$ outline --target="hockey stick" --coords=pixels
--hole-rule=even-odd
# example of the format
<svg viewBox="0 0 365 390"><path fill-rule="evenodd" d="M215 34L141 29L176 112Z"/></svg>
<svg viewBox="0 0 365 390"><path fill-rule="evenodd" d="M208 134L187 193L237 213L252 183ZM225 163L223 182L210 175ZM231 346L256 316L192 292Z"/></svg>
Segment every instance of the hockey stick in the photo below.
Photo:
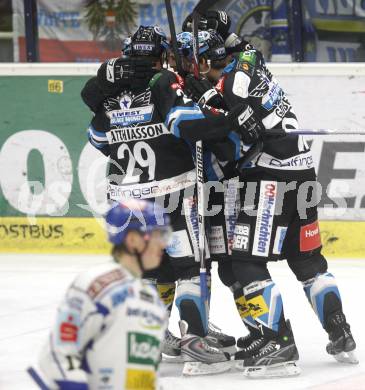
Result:
<svg viewBox="0 0 365 390"><path fill-rule="evenodd" d="M319 129L267 129L265 132L265 136L269 136L298 135L365 135L365 131L356 131L348 130L350 131L341 130Z"/></svg>
<svg viewBox="0 0 365 390"><path fill-rule="evenodd" d="M182 65L181 58L179 54L178 49L177 39L175 26L173 14L170 0L165 0L165 4L167 15L170 32L171 37L172 47L175 59L177 71L182 77L183 75L183 70Z"/></svg>
<svg viewBox="0 0 365 390"><path fill-rule="evenodd" d="M205 257L206 250L205 249L205 230L204 209L205 205L204 180L203 146L203 142L201 140L196 142L196 165L197 187L198 219L199 243L200 276L200 291L202 304L205 309L206 317L208 322L208 312L209 314L207 277ZM208 7L208 1L204 0L199 2L193 11L192 16L193 49L193 57L192 59L195 79L199 79L200 75L199 66L199 49L198 26L201 11Z"/></svg>

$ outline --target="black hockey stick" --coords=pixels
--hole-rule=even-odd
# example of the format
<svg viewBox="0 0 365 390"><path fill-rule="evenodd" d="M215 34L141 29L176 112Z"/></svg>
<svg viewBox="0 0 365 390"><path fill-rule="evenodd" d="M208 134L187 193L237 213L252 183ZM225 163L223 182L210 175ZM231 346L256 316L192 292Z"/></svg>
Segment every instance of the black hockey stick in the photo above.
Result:
<svg viewBox="0 0 365 390"><path fill-rule="evenodd" d="M199 249L200 271L200 291L202 304L205 309L206 317L208 322L209 309L208 300L209 295L208 291L206 265L205 258L206 253L205 246L206 241L205 238L205 224L204 215L205 201L204 182L205 184L204 175L203 144L201 140L196 142L196 165L197 187L198 228L199 232ZM193 58L192 58L194 73L194 77L199 80L200 77L199 60L199 47L198 26L200 18L200 13L209 7L215 1L201 0L194 9L192 15L193 50Z"/></svg>
<svg viewBox="0 0 365 390"><path fill-rule="evenodd" d="M183 69L180 54L179 56L178 47L176 33L175 24L170 0L165 0L165 4L167 15L170 32L172 47L175 59L177 72L182 76L183 76Z"/></svg>

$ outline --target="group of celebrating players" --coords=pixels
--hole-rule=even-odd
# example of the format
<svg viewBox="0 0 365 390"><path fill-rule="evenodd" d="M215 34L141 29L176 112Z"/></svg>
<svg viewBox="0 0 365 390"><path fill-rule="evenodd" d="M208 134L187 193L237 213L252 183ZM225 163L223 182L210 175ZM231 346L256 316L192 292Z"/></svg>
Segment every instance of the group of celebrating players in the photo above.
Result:
<svg viewBox="0 0 365 390"><path fill-rule="evenodd" d="M334 276L328 272L326 260L322 254L315 193L316 176L309 146L301 135L285 135L285 130L298 129L297 118L285 93L267 67L261 53L230 30L230 18L224 11L207 11L199 20L198 46L200 78L193 77L193 36L190 15L185 21L181 33L177 35L178 53L183 68L177 72L177 60L164 33L156 26L141 26L125 43L121 57L106 61L86 84L81 97L94 113L88 132L89 142L110 159L107 193L111 208L106 217L107 229L113 246L113 259L118 262L88 273L75 281L60 308L54 330L42 356L44 380L37 370L31 369L32 377L52 388L66 389L67 382L97 388L98 383L113 384L126 389L154 389L154 373L160 358L159 340L164 359L184 362L183 374L190 375L217 373L229 370L233 364L248 375L261 377L298 375L300 371L296 363L299 357L289 320L285 319L282 297L267 267L269 262L285 259L298 280L329 338L327 352L341 362L358 363L354 353L356 345L343 312L341 298ZM217 329L209 320L209 314L201 299L199 282L199 239L197 219L195 144L203 140L206 208L206 263L217 261L220 280L230 289L239 314L249 334L236 340ZM160 298L169 314L174 300L179 312L181 337L176 337L167 329ZM114 362L125 363L124 371Z"/></svg>

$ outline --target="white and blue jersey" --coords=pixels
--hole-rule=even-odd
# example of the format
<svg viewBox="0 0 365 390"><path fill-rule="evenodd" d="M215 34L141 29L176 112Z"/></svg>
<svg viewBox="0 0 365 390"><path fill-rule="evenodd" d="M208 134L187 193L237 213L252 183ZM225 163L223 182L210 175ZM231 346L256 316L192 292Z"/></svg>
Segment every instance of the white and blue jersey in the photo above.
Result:
<svg viewBox="0 0 365 390"><path fill-rule="evenodd" d="M81 390L102 389L137 389L141 383L149 384L143 388L153 389L157 388L157 377L160 358L160 344L163 338L167 324L167 315L164 305L160 300L156 289L131 275L125 268L111 261L110 263L95 267L78 276L69 288L58 310L55 323L40 354L38 362L28 371L42 390L53 389L77 389Z"/></svg>

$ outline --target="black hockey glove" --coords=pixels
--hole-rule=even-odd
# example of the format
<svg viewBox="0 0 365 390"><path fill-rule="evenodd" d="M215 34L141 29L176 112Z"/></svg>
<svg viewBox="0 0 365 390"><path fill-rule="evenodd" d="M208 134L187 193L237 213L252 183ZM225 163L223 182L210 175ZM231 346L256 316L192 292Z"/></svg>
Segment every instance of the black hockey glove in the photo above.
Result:
<svg viewBox="0 0 365 390"><path fill-rule="evenodd" d="M204 30L213 29L217 31L221 35L224 40L228 37L231 24L231 19L225 11L208 11L201 15L198 26L198 30ZM192 14L189 14L184 21L182 27L182 31L187 31L192 32Z"/></svg>
<svg viewBox="0 0 365 390"><path fill-rule="evenodd" d="M263 136L265 132L265 128L260 119L258 119L254 113L252 108L248 105L244 105L240 104L232 109L229 114L233 121L234 130L239 134L242 140L246 144L253 144Z"/></svg>
<svg viewBox="0 0 365 390"><path fill-rule="evenodd" d="M226 54L230 54L237 53L254 49L253 45L252 45L247 41L238 36L234 33L231 33L227 38L225 41Z"/></svg>
<svg viewBox="0 0 365 390"><path fill-rule="evenodd" d="M188 74L185 79L185 94L191 99L201 105L207 104L213 107L220 109L225 107L222 96L220 95L209 80L205 79L196 79L192 74Z"/></svg>
<svg viewBox="0 0 365 390"><path fill-rule="evenodd" d="M188 74L185 79L185 94L191 99L195 102L199 102L199 101L204 94L208 91L214 88L213 84L208 80L203 78L197 79L192 74Z"/></svg>
<svg viewBox="0 0 365 390"><path fill-rule="evenodd" d="M108 60L101 65L97 73L97 80L99 87L106 96L112 96L118 93L121 89L132 86L137 88L140 86L142 87L147 85L150 80L159 70L154 69L155 61L149 58L127 58L121 57Z"/></svg>

